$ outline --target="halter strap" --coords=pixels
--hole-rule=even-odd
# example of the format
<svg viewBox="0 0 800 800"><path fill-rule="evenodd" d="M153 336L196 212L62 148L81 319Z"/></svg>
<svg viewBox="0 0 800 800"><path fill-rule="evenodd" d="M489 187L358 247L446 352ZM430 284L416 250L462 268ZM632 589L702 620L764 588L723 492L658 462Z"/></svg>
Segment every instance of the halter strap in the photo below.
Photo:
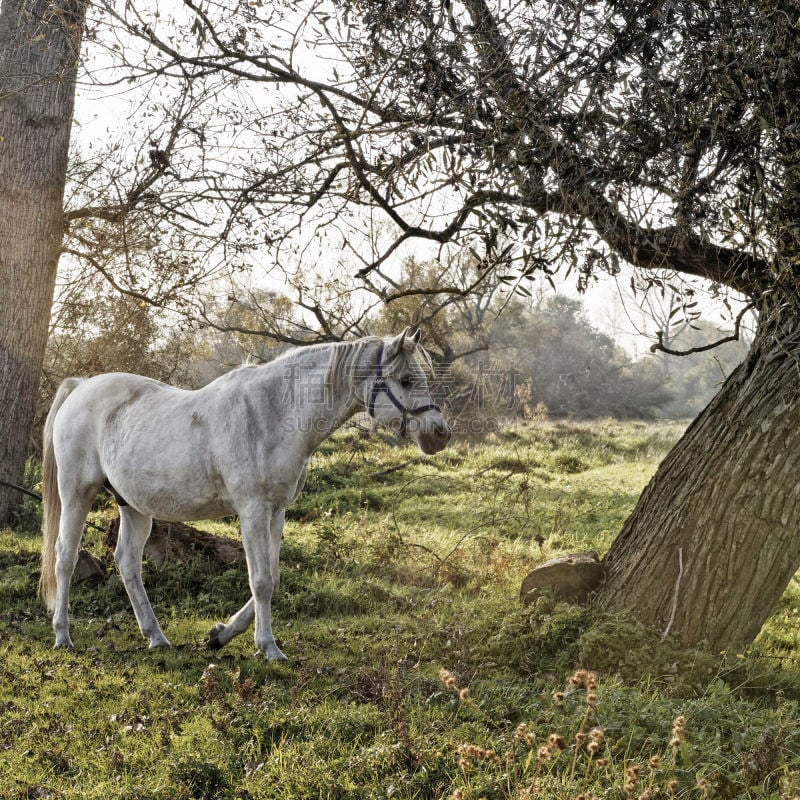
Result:
<svg viewBox="0 0 800 800"><path fill-rule="evenodd" d="M440 407L433 403L409 409L400 401L392 391L383 375L383 366L382 362L385 345L381 344L376 365L374 378L367 409L370 416L375 417L374 408L377 397L383 392L402 415L400 430L400 436L405 437L407 425L407 419L409 415L419 415L433 410L441 412Z"/></svg>

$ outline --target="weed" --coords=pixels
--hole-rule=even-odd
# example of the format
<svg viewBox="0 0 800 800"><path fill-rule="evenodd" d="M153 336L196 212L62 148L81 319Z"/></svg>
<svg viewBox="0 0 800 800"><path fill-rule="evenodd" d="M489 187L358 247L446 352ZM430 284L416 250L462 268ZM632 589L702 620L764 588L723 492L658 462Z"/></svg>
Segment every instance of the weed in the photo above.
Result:
<svg viewBox="0 0 800 800"><path fill-rule="evenodd" d="M610 733L614 728L607 708L601 703L599 677L594 671L579 669L574 672L563 689L553 692L553 711L548 715L546 727L532 722L521 722L498 738L499 746L493 747L464 742L456 746L459 779L450 796L454 800L467 800L490 795L514 800L578 798L623 797L627 800L650 800L655 797L709 797L713 789L712 778L721 782L720 775L706 775L702 761L698 763L686 745L687 719L681 714L672 720L672 736L668 743L650 742L650 749L633 752ZM443 668L439 674L446 689L456 694L461 701L475 705L477 701L466 687L458 687L452 673Z"/></svg>

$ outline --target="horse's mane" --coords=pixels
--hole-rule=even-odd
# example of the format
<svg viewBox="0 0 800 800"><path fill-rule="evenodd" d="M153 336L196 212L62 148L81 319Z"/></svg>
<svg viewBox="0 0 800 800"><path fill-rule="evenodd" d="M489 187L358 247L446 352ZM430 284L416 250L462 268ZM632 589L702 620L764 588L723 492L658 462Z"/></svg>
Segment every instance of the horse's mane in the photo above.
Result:
<svg viewBox="0 0 800 800"><path fill-rule="evenodd" d="M368 337L350 342L339 343L331 347L331 355L326 376L325 382L335 396L346 392L363 380L367 379L374 366L363 364L363 356L369 346L382 344L383 340L376 337Z"/></svg>
<svg viewBox="0 0 800 800"><path fill-rule="evenodd" d="M374 371L376 364L372 359L366 360L364 356L368 348L385 344L385 340L375 335L348 342L324 343L291 349L283 353L265 366L304 357L313 351L330 350L330 357L325 377L325 384L335 397L351 390L362 381L367 380ZM389 377L396 373L402 360L399 356L382 365L383 374ZM425 349L417 345L415 352L420 354L428 367L432 366L431 358ZM406 351L406 355L411 355Z"/></svg>
<svg viewBox="0 0 800 800"><path fill-rule="evenodd" d="M363 356L369 346L386 344L384 340L378 337L367 337L355 341L336 344L332 348L331 356L326 377L326 383L334 393L338 394L347 390L362 381L368 379L375 369L375 364L371 362L365 363ZM396 373L403 359L399 354L395 358L382 364L383 375L389 377ZM421 346L417 345L414 352L420 354L428 367L432 369L432 360L429 353ZM404 357L413 357L409 350L403 350Z"/></svg>

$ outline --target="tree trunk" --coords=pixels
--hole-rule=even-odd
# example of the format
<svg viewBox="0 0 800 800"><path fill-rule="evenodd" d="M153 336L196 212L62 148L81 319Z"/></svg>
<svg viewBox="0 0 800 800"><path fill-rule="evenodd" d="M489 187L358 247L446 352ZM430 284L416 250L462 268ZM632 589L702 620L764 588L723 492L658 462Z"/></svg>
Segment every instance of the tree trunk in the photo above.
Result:
<svg viewBox="0 0 800 800"><path fill-rule="evenodd" d="M63 196L78 63L86 0L3 0L0 9L0 479L21 483L28 449L48 331L56 271L63 235ZM0 485L0 526L8 521L9 510L20 499L16 492Z"/></svg>
<svg viewBox="0 0 800 800"><path fill-rule="evenodd" d="M760 332L746 361L733 374L663 462L604 559L608 579L598 598L604 608L630 613L634 619L672 634L686 645L703 644L713 649L746 647L754 639L800 564L800 355L800 318L793 318L780 336Z"/></svg>

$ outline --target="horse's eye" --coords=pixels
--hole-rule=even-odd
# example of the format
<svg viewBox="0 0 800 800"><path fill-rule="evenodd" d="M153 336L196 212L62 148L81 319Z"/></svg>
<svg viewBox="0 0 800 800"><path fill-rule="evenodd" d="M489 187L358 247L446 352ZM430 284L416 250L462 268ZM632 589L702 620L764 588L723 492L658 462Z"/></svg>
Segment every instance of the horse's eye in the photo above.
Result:
<svg viewBox="0 0 800 800"><path fill-rule="evenodd" d="M403 377L400 381L400 383L401 387L406 388L410 388L412 385L412 380L408 377Z"/></svg>

